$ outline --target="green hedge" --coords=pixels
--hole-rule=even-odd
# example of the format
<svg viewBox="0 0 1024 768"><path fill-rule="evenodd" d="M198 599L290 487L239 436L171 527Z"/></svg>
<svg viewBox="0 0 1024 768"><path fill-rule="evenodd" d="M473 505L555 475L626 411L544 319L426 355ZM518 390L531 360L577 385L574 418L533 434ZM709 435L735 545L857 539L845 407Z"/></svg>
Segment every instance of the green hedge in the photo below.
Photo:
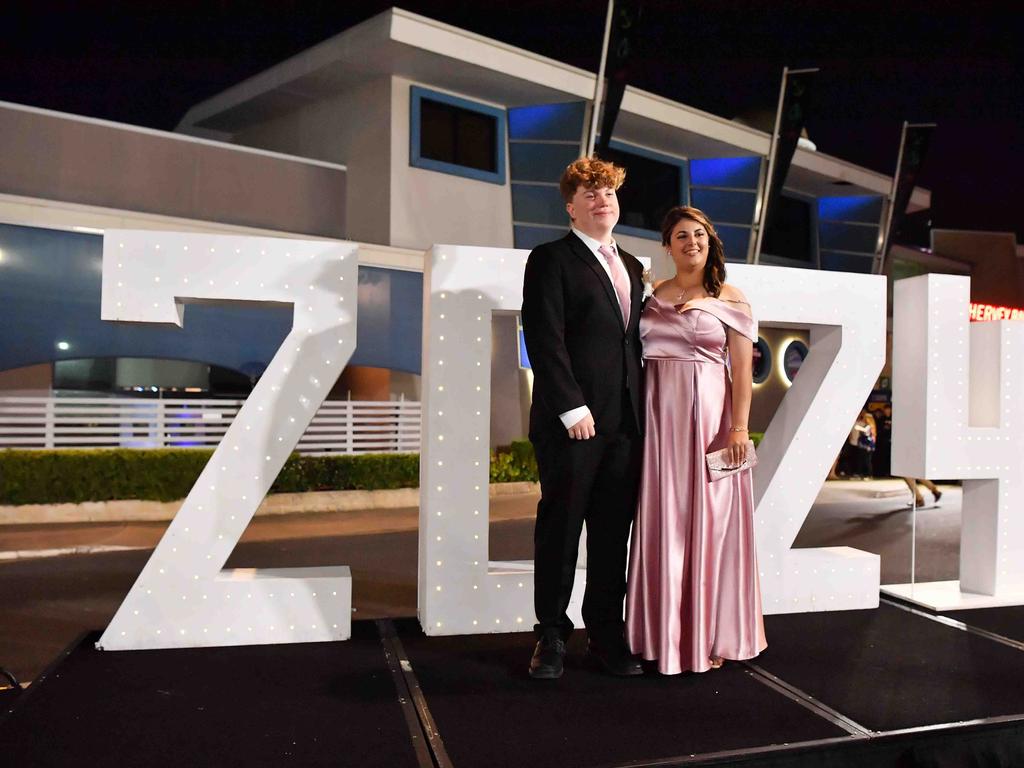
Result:
<svg viewBox="0 0 1024 768"><path fill-rule="evenodd" d="M170 501L185 497L213 453L209 449L82 449L78 450L0 450L0 505L59 503L127 499ZM417 487L419 480L419 458L417 454L385 454L304 456L292 454L271 489L271 493L341 490L373 490ZM490 482L538 481L537 466L531 443L522 439L491 453ZM751 433L754 443L760 443L762 433Z"/></svg>
<svg viewBox="0 0 1024 768"><path fill-rule="evenodd" d="M391 453L385 454L304 456L292 454L271 489L272 493L296 493L310 491L339 490L374 490L419 487L419 454L408 454Z"/></svg>
<svg viewBox="0 0 1024 768"><path fill-rule="evenodd" d="M213 450L193 449L83 449L79 450L0 450L0 504L9 505L133 499L167 501L185 498L211 456ZM385 454L304 456L292 454L271 488L272 493L336 490L368 490L418 487L419 459L417 454ZM491 482L536 480L536 466L530 442L520 441L491 455Z"/></svg>
<svg viewBox="0 0 1024 768"><path fill-rule="evenodd" d="M15 504L76 502L118 499L144 499L165 501L184 498L213 452L204 450L183 450L81 449L77 450L7 450L0 452L0 504Z"/></svg>
<svg viewBox="0 0 1024 768"><path fill-rule="evenodd" d="M168 501L184 498L211 457L212 449L164 449L146 450L124 449L84 449L80 450L0 450L0 504L52 503L136 499ZM291 456L271 489L272 493L315 491L319 490L384 489L418 486L419 460L417 454L369 454L354 456Z"/></svg>
<svg viewBox="0 0 1024 768"><path fill-rule="evenodd" d="M494 483L528 481L534 482L538 481L538 471L532 444L527 440L513 442L510 446L500 447L491 455L490 470L490 481Z"/></svg>

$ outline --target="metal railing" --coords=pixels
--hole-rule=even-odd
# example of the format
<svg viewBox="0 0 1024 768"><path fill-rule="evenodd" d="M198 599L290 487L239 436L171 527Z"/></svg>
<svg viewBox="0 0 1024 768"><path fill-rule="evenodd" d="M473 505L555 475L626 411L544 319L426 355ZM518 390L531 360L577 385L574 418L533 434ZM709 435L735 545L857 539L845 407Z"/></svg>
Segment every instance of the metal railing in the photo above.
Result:
<svg viewBox="0 0 1024 768"><path fill-rule="evenodd" d="M151 448L214 447L220 442L245 400L46 397L0 397L0 448L44 448L55 449L92 447ZM324 402L296 447L301 454L389 452L416 452L420 449L421 403L413 401L331 401Z"/></svg>

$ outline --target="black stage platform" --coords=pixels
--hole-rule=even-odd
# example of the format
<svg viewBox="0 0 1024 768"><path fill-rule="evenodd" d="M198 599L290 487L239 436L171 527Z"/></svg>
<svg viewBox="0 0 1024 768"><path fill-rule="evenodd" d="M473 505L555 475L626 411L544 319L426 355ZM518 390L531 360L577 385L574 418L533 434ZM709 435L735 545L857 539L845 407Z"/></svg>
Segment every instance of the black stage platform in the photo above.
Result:
<svg viewBox="0 0 1024 768"><path fill-rule="evenodd" d="M769 649L752 663L734 663L704 674L616 679L585 665L582 636L572 638L565 677L556 681L533 681L525 674L533 639L527 634L427 638L412 619L354 622L352 640L344 643L129 652L98 652L92 646L99 634L82 637L21 695L0 700L0 756L10 766L317 766L598 768L685 765L812 766L1024 766L1024 608L1013 608L934 615L885 598L878 610L772 616L766 619Z"/></svg>

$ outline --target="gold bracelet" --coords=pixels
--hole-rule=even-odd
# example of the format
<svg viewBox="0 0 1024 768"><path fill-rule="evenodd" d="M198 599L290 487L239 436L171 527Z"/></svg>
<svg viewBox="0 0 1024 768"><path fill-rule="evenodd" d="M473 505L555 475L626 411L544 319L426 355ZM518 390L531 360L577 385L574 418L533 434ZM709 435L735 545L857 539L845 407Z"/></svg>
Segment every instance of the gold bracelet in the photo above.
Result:
<svg viewBox="0 0 1024 768"><path fill-rule="evenodd" d="M729 430L731 432L744 432L748 431L746 427L730 427Z"/></svg>

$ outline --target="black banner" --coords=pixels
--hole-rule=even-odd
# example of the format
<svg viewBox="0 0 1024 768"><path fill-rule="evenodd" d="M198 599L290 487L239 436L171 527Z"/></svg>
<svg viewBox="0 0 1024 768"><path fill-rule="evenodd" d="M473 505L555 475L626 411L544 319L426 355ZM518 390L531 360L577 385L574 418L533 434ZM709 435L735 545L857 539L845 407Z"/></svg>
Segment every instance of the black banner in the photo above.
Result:
<svg viewBox="0 0 1024 768"><path fill-rule="evenodd" d="M775 160L764 203L767 216L761 223L763 231L767 233L774 210L778 200L800 137L805 124L806 114L811 98L812 84L817 73L817 69L787 72L786 85L779 121Z"/></svg>
<svg viewBox="0 0 1024 768"><path fill-rule="evenodd" d="M619 111L627 82L630 78L632 64L636 59L636 53L639 40L638 28L643 15L642 0L617 0L613 12L612 26L605 70L607 81L599 138L595 148L595 155L600 156L608 148Z"/></svg>
<svg viewBox="0 0 1024 768"><path fill-rule="evenodd" d="M891 215L888 230L885 237L886 253L882 254L883 264L894 239L899 232L914 188L930 144L930 140L936 126L931 124L908 125L903 140L903 150L893 195Z"/></svg>

